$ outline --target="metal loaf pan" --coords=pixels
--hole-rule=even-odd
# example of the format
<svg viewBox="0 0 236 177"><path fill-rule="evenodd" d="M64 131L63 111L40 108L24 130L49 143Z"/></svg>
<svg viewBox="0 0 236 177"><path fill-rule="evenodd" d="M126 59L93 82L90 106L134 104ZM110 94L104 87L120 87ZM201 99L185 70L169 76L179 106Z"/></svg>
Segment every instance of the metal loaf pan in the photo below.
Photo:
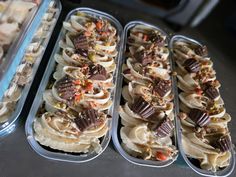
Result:
<svg viewBox="0 0 236 177"><path fill-rule="evenodd" d="M201 169L192 163L185 153L182 146L182 141L181 124L179 119L177 119L177 123L179 128L177 131L177 136L178 140L179 150L183 158L189 167L194 171L200 175L210 177L216 176L223 177L228 176L233 172L235 165L235 154L233 148L231 150L231 154L230 165L227 167L223 169L216 172L214 172L206 170ZM173 46L174 42L179 41L183 41L197 45L203 46L204 45L195 40L182 35L173 35L169 43L169 47L171 54L173 65L173 69L175 66L175 64L173 58ZM178 92L177 83L177 79L176 76L174 80L175 84L176 88L175 87L176 93L176 97L177 95L176 101L177 115L179 112L179 105Z"/></svg>
<svg viewBox="0 0 236 177"><path fill-rule="evenodd" d="M84 154L76 154L68 153L60 151L49 150L40 145L35 139L34 136L33 123L36 114L39 108L43 102L42 98L42 94L45 90L48 83L56 65L56 63L54 59L54 55L60 51L59 42L65 35L66 29L62 28L56 43L45 72L43 78L41 82L35 98L29 114L26 122L25 129L27 139L32 148L40 155L44 157L49 159L62 161L78 163L87 162L94 159L100 155L105 150L109 143L111 138L111 129L113 118L110 120L108 122L109 129L106 135L101 140L102 151L98 154L95 152ZM69 20L71 15L75 14L79 11L90 15L96 18L102 18L108 20L117 30L118 39L120 39L117 46L118 51L118 55L116 58L116 64L120 58L120 54L122 50L122 45L121 37L123 28L119 22L112 16L106 13L96 10L89 8L83 7L81 8L77 8L71 11L66 17L65 21ZM114 96L112 90L111 97L114 101L112 107L109 109L108 114L113 115L114 103L115 103ZM116 81L117 73L117 68L113 75L113 82Z"/></svg>
<svg viewBox="0 0 236 177"><path fill-rule="evenodd" d="M120 131L121 125L118 109L121 101L121 95L123 82L122 67L123 63L125 63L126 59L125 55L127 39L129 30L137 25L144 25L159 31L164 35L167 37L165 41L169 42L169 36L167 33L157 26L141 21L131 21L124 27L123 38L123 54L121 59L118 64L119 69L118 72L119 77L117 79L117 84L115 92L115 101L116 99L115 106L115 110L113 116L114 121L112 131L112 136L113 142L117 150L125 159L134 164L144 166L159 168L168 166L172 164L177 159L178 155L178 154L172 159L171 159L167 161L162 161L144 160L139 158L133 157L126 152L121 145ZM175 131L174 132L174 137L173 141L175 146L178 150L177 135ZM178 125L176 119L176 112L174 109L175 121L175 130L179 130ZM172 78L172 92L174 93L175 88L173 84L173 76ZM172 64L173 65L171 60L169 60L172 68ZM174 106L175 104L175 99L174 101Z"/></svg>
<svg viewBox="0 0 236 177"><path fill-rule="evenodd" d="M16 125L16 123L19 117L23 107L29 91L37 71L42 58L44 54L45 50L47 46L51 35L53 31L56 24L56 22L59 17L61 10L61 4L59 0L53 0L56 4L55 8L57 8L57 11L54 16L53 19L55 19L51 25L49 29L47 34L47 38L43 39L40 45L44 48L43 49L39 56L35 57L35 61L32 67L32 71L30 80L24 87L21 92L21 96L17 103L16 103L14 111L12 113L7 121L1 124L0 125L0 137L2 137L10 133L15 129ZM42 21L42 17L45 13L43 13L39 16L41 16L38 21ZM23 58L18 58L18 59L20 63L23 59L24 57L24 53L22 57ZM33 35L31 38L34 40L33 36L35 35L33 33ZM48 5L47 7L45 10L49 9L48 8ZM14 71L15 73L16 71L16 67ZM37 22L39 25L41 24Z"/></svg>

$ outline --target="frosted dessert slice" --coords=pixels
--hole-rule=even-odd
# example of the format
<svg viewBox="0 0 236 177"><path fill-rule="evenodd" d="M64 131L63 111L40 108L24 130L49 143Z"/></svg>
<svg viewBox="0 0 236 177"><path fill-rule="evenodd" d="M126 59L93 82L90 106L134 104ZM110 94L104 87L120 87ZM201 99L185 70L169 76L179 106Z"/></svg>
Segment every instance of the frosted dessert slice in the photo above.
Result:
<svg viewBox="0 0 236 177"><path fill-rule="evenodd" d="M116 66L115 61L118 53L117 44L119 40L115 27L108 21L102 18L96 18L85 13L78 12L71 16L68 21L63 22L64 34L59 44L60 49L54 56L56 63L55 71L52 75L53 77L43 95L44 102L41 109L39 110L40 114L36 117L34 123L35 139L41 144L56 150L60 150L65 152L84 153L90 153L94 152L99 153L102 151L101 143L102 139L109 132L109 111L113 103L112 96L112 91L114 87L113 79Z"/></svg>
<svg viewBox="0 0 236 177"><path fill-rule="evenodd" d="M129 37L127 35L127 58L122 68L124 79L124 85L122 89L122 96L126 104L119 106L119 114L121 118L122 128L120 129L120 133L123 148L132 156L147 160L153 160L164 161L173 159L177 152L176 148L173 144L174 121L172 83L170 74L171 70L170 63L168 58L169 52L166 41L166 37L159 31L143 25L137 25L130 29Z"/></svg>
<svg viewBox="0 0 236 177"><path fill-rule="evenodd" d="M202 46L184 41L175 41L173 45L174 58L177 66L180 107L180 115L182 131L182 142L184 151L188 157L199 161L199 167L203 169L212 171L214 172L222 169L228 166L232 155L230 151L232 145L228 127L228 123L231 119L230 115L226 113L225 107L219 91L220 85L219 81L216 78L216 73L213 68L213 64L208 55L206 46Z"/></svg>

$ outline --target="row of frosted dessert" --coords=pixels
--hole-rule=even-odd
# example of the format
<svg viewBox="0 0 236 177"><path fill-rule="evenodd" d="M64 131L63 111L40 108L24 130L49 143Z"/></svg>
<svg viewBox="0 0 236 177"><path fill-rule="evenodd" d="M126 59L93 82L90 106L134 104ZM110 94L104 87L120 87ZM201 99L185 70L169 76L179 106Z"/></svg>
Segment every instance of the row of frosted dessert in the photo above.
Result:
<svg viewBox="0 0 236 177"><path fill-rule="evenodd" d="M110 118L109 111L113 103L111 95L114 86L113 77L116 67L115 61L117 56L117 44L119 40L115 27L107 20L102 18L98 18L78 11L76 14L71 15L68 21L63 22L64 33L62 34L62 38L59 43L59 51L53 56L57 64L53 73L53 79L51 79L43 95L44 102L36 118L35 118L33 127L35 132L34 135L36 140L42 145L47 146L55 150L60 150L66 152L82 153L95 152L99 153L102 150L101 143L102 138L106 135L110 127L108 123Z"/></svg>
<svg viewBox="0 0 236 177"><path fill-rule="evenodd" d="M21 31L22 26L25 21L31 10L37 6L37 2L36 4L33 0L31 1L17 0L12 1L6 0L8 1L0 1L0 64L3 62L8 51L8 50Z"/></svg>
<svg viewBox="0 0 236 177"><path fill-rule="evenodd" d="M32 73L34 65L38 58L42 55L44 50L45 50L44 41L47 40L49 33L53 31L52 30L51 28L56 22L55 16L59 9L56 6L56 5L55 1L51 1L48 8L47 12L44 14L43 18L39 27L34 35L33 39L25 51L24 57L19 65L16 70L16 73L13 78L10 84L8 89L6 90L2 99L0 102L0 123L2 123L7 122L14 112L17 104L21 97L23 92L23 90L28 83L33 79L32 77Z"/></svg>
<svg viewBox="0 0 236 177"><path fill-rule="evenodd" d="M135 27L131 28L126 36L127 40L126 47L126 54L122 68L124 78L122 92L124 104L119 106L119 114L121 118L121 122L122 126L120 130L120 134L122 141L122 146L129 155L146 160L151 160L164 161L172 159L176 156L177 152L175 145L173 132L175 128L174 117L174 110L171 73L171 69L169 57L169 52L165 35L158 30L144 25L135 25Z"/></svg>
<svg viewBox="0 0 236 177"><path fill-rule="evenodd" d="M230 115L226 112L223 101L219 93L220 84L216 77L216 73L213 68L213 64L210 58L209 59L206 46L202 46L183 40L176 40L173 44L173 50L174 58L177 68L177 74L179 92L180 108L180 114L182 133L182 145L185 153L190 160L193 159L198 162L193 165L205 170L216 171L228 166L230 162L231 155L231 140L228 128L228 123L231 119Z"/></svg>

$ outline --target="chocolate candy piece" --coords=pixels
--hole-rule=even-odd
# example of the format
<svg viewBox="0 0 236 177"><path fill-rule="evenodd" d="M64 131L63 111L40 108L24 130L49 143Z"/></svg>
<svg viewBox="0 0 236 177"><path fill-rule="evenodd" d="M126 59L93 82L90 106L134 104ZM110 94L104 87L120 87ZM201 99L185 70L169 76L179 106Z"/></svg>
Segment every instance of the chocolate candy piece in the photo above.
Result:
<svg viewBox="0 0 236 177"><path fill-rule="evenodd" d="M168 91L169 92L171 89L171 82L168 80L159 79L155 80L153 88L153 92L156 93L162 97L164 97Z"/></svg>
<svg viewBox="0 0 236 177"><path fill-rule="evenodd" d="M166 44L165 43L164 38L160 35L154 32L152 32L149 36L149 38L152 42L157 44L157 46L162 47Z"/></svg>
<svg viewBox="0 0 236 177"><path fill-rule="evenodd" d="M68 100L72 100L74 98L75 92L75 87L73 81L73 79L67 76L65 77L64 77L57 82L55 86L58 92L59 96L63 99Z"/></svg>
<svg viewBox="0 0 236 177"><path fill-rule="evenodd" d="M90 73L89 79L96 80L106 80L107 78L107 74L106 70L103 66L98 64L96 65L91 64L90 66L89 64L89 75Z"/></svg>
<svg viewBox="0 0 236 177"><path fill-rule="evenodd" d="M131 74L131 70L129 69L127 69L123 71L123 74Z"/></svg>
<svg viewBox="0 0 236 177"><path fill-rule="evenodd" d="M131 110L139 115L143 118L146 119L155 113L155 110L153 106L146 101L141 97L140 96L137 100L136 99L134 103L131 107Z"/></svg>
<svg viewBox="0 0 236 177"><path fill-rule="evenodd" d="M165 118L164 119L162 123L161 121L161 124L157 126L155 132L156 130L156 135L161 138L164 137L165 137L171 134L172 130L174 127L174 126L171 120L167 117Z"/></svg>
<svg viewBox="0 0 236 177"><path fill-rule="evenodd" d="M145 52L143 49L142 51L140 51L134 54L135 59L139 62L144 66L148 65L148 64L152 63L153 60L151 55L149 55L146 53Z"/></svg>
<svg viewBox="0 0 236 177"><path fill-rule="evenodd" d="M76 124L80 131L83 131L89 128L90 128L95 125L97 125L102 121L99 118L98 111L93 109L87 109L89 110L85 110L79 113L78 117L74 119L75 124Z"/></svg>
<svg viewBox="0 0 236 177"><path fill-rule="evenodd" d="M231 141L229 136L228 135L224 135L219 138L221 139L218 139L216 144L218 148L219 148L221 152L225 152L229 150L230 150L231 146Z"/></svg>
<svg viewBox="0 0 236 177"><path fill-rule="evenodd" d="M208 51L206 46L200 46L195 49L194 50L196 54L204 57L208 55Z"/></svg>
<svg viewBox="0 0 236 177"><path fill-rule="evenodd" d="M218 90L214 87L210 86L211 87L208 87L205 91L206 96L210 98L210 99L214 99L213 100L219 96L219 94Z"/></svg>
<svg viewBox="0 0 236 177"><path fill-rule="evenodd" d="M76 53L84 57L88 57L88 50L84 49L76 49L75 53Z"/></svg>
<svg viewBox="0 0 236 177"><path fill-rule="evenodd" d="M191 109L191 112L190 110L189 116L191 119L192 120L199 126L202 127L208 124L210 120L210 118L208 114L207 113L207 112L197 109Z"/></svg>
<svg viewBox="0 0 236 177"><path fill-rule="evenodd" d="M135 43L135 40L133 38L129 37L128 38L128 42L131 43Z"/></svg>
<svg viewBox="0 0 236 177"><path fill-rule="evenodd" d="M213 99L213 100L219 96L219 91L215 88L214 83L215 82L209 81L201 85L202 90L204 91L205 95L211 99Z"/></svg>
<svg viewBox="0 0 236 177"><path fill-rule="evenodd" d="M191 73L195 73L199 71L200 70L200 66L199 62L195 59L194 58L190 58L190 59L185 60L184 64L183 64L186 70Z"/></svg>
<svg viewBox="0 0 236 177"><path fill-rule="evenodd" d="M81 49L88 50L88 46L89 48L88 43L87 37L82 34L80 34L76 36L73 38L73 43L75 47L76 51L77 50Z"/></svg>
<svg viewBox="0 0 236 177"><path fill-rule="evenodd" d="M212 83L213 85L212 81L207 81L209 82L206 82L201 85L201 89L204 91L206 91L208 88L213 86Z"/></svg>

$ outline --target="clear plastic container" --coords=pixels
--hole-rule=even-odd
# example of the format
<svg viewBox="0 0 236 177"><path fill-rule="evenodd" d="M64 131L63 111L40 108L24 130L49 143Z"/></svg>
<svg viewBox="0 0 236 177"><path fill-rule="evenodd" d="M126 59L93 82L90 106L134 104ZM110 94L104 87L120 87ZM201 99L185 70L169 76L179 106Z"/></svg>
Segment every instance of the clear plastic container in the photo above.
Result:
<svg viewBox="0 0 236 177"><path fill-rule="evenodd" d="M43 102L42 94L45 90L52 74L55 70L56 62L53 56L60 51L59 41L64 38L66 30L62 28L52 53L47 67L33 103L26 122L25 128L27 139L32 148L40 155L44 157L49 159L69 162L80 163L89 161L99 156L105 150L109 143L111 138L111 126L113 118L108 120L108 125L109 129L105 136L101 138L101 146L102 150L98 153L94 151L87 153L71 153L60 151L55 150L42 146L35 140L33 127L33 123L36 117L38 111ZM121 38L122 32L122 27L118 21L115 18L108 14L103 12L88 8L76 8L69 13L64 21L68 21L72 15L76 14L77 12L81 12L92 16L96 18L100 18L108 20L116 29L117 31L118 38ZM116 58L116 64L120 60L120 56L122 49L122 39L117 44L117 48L118 54ZM112 92L110 97L114 100L112 107L108 111L108 115L113 115L114 104L115 102L113 92ZM113 75L113 82L115 82L117 77L117 68Z"/></svg>
<svg viewBox="0 0 236 177"><path fill-rule="evenodd" d="M188 166L194 171L200 175L205 176L211 177L216 176L222 177L225 176L229 176L233 171L235 167L235 153L232 147L231 150L231 154L230 165L227 167L221 170L219 170L215 172L210 171L201 169L192 163L185 153L181 143L182 141L182 137L180 120L178 119L176 120L179 122L177 122L179 126L178 125L179 129L177 131L178 144L180 153ZM173 46L174 42L178 41L182 41L194 44L194 45L198 45L201 46L203 45L199 42L193 39L189 38L185 36L179 35L173 35L169 43L169 48L172 53L173 49ZM177 82L175 77L176 93L177 96L176 101L177 114L179 112L179 108L178 93ZM175 65L174 63L173 65ZM233 145L232 146L233 148Z"/></svg>
<svg viewBox="0 0 236 177"><path fill-rule="evenodd" d="M7 134L13 131L16 125L15 124L19 116L24 104L30 88L44 53L57 20L59 16L61 10L61 6L60 1L53 0L51 1L43 1L36 10L34 8L35 13L31 14L30 19L26 19L25 26L22 26L21 32L16 39L18 42L9 47L5 56L5 60L0 64L1 72L2 72L0 80L1 87L0 112L0 138Z"/></svg>
<svg viewBox="0 0 236 177"><path fill-rule="evenodd" d="M144 160L139 158L133 157L126 152L121 145L120 130L121 126L120 119L118 111L119 105L120 105L122 88L123 79L122 72L122 66L126 59L125 55L127 39L128 35L130 29L137 25L143 25L151 28L160 32L167 37L167 41L169 41L169 35L161 29L159 27L140 21L132 21L127 24L124 28L123 37L123 54L122 58L119 62L118 66L119 68L118 72L119 71L118 75L120 76L117 80L117 84L115 92L115 98L116 102L115 109L113 116L114 121L112 129L112 136L113 142L118 152L127 160L134 164L144 166L159 168L168 166L172 164L177 159L178 155L178 154L171 159L166 161L162 161ZM174 130L173 142L175 143L173 143L176 147L178 150L177 143L177 138L176 133ZM178 126L177 122L175 121L175 130L178 130ZM172 91L174 94L174 84L172 84ZM176 121L176 119L176 115L174 110L175 118ZM171 65L172 65L171 59L170 61ZM173 76L172 79L173 81Z"/></svg>
<svg viewBox="0 0 236 177"><path fill-rule="evenodd" d="M9 3L9 4L3 12L1 16L0 23L1 27L0 28L0 46L2 53L0 59L0 86L1 84L0 93L0 99L2 98L6 89L7 89L12 78L16 67L21 60L17 58L22 58L24 49L27 45L27 38L29 41L29 35L25 35L33 32L30 31L34 31L34 19L42 13L42 9L45 4L44 2L37 5L36 3L28 2L21 0L16 0L18 1L13 1Z"/></svg>

